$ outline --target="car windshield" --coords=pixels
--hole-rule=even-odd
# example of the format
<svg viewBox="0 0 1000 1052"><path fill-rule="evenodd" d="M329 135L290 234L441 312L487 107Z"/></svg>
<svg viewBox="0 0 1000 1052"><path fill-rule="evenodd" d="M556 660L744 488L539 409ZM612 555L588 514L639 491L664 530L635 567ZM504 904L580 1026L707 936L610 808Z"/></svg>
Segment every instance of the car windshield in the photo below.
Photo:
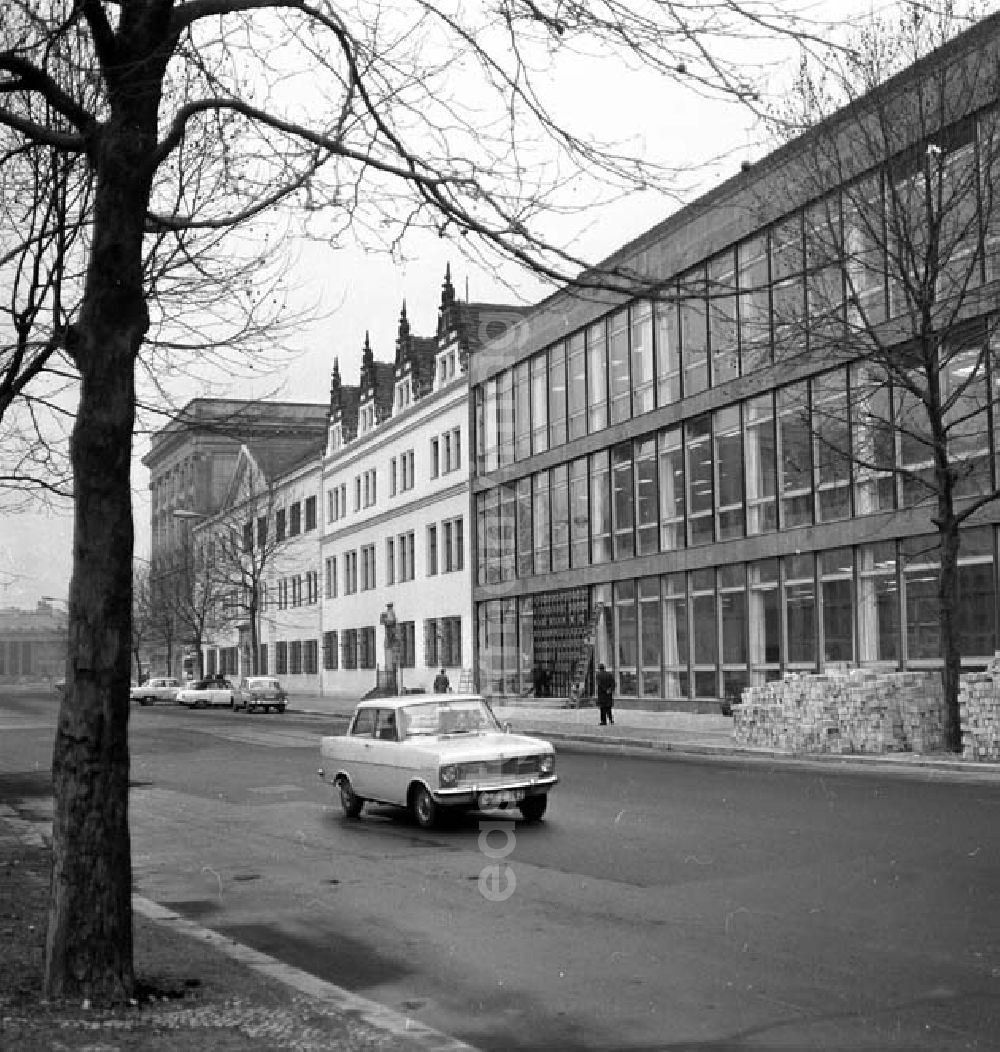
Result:
<svg viewBox="0 0 1000 1052"><path fill-rule="evenodd" d="M253 690L276 690L280 689L280 685L276 679L264 678L251 678L246 681L247 688Z"/></svg>
<svg viewBox="0 0 1000 1052"><path fill-rule="evenodd" d="M499 726L491 711L481 699L469 699L413 703L400 708L400 727L405 738L430 735L471 734L500 730Z"/></svg>

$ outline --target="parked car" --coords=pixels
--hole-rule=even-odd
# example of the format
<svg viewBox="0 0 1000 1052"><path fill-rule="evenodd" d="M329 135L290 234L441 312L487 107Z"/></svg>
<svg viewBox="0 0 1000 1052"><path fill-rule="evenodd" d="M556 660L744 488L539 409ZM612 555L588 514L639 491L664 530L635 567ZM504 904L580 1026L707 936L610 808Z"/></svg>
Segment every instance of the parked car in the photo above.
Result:
<svg viewBox="0 0 1000 1052"><path fill-rule="evenodd" d="M182 686L179 680L171 677L152 677L141 685L130 687L130 699L142 705L157 703L172 703L176 702L177 695Z"/></svg>
<svg viewBox="0 0 1000 1052"><path fill-rule="evenodd" d="M266 712L273 710L279 712L284 712L287 702L287 694L278 679L266 676L246 677L237 688L234 700L234 708L244 708L251 712L261 709Z"/></svg>
<svg viewBox="0 0 1000 1052"><path fill-rule="evenodd" d="M345 816L358 817L367 801L410 808L420 827L432 827L442 809L505 810L516 806L527 821L538 821L545 813L549 791L557 784L554 747L546 740L513 734L499 724L487 703L477 695L444 694L370 699L359 704L344 735L322 737L320 777L337 788Z"/></svg>
<svg viewBox="0 0 1000 1052"><path fill-rule="evenodd" d="M226 679L216 676L212 676L198 681L179 690L176 697L177 703L193 708L219 706L233 707L234 695L232 684Z"/></svg>

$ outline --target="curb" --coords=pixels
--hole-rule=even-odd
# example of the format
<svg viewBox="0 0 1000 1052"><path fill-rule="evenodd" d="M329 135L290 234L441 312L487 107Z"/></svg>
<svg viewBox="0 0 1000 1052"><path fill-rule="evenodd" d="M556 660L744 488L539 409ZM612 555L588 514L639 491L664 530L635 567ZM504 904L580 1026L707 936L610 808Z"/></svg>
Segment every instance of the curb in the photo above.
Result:
<svg viewBox="0 0 1000 1052"><path fill-rule="evenodd" d="M202 926L153 901L133 894L133 909L148 919L184 935L204 942L228 957L347 1016L404 1042L416 1052L480 1052L475 1047L438 1031L415 1019L398 1013L388 1007L344 989L233 940L227 936Z"/></svg>

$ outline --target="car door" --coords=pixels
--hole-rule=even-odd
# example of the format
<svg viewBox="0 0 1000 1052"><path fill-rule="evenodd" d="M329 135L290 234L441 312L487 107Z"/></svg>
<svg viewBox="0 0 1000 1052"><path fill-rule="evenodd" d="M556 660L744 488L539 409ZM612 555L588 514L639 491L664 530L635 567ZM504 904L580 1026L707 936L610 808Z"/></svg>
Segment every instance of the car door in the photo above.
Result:
<svg viewBox="0 0 1000 1052"><path fill-rule="evenodd" d="M371 752L370 776L371 780L371 793L374 798L391 803L405 804L405 789L401 791L400 784L402 780L400 773L400 743L398 739L396 714L394 709L386 707L376 709L375 724Z"/></svg>
<svg viewBox="0 0 1000 1052"><path fill-rule="evenodd" d="M337 740L337 750L341 759L338 766L344 770L350 779L356 795L366 798L371 798L371 771L373 734L375 719L375 710L370 708L358 710L347 734Z"/></svg>

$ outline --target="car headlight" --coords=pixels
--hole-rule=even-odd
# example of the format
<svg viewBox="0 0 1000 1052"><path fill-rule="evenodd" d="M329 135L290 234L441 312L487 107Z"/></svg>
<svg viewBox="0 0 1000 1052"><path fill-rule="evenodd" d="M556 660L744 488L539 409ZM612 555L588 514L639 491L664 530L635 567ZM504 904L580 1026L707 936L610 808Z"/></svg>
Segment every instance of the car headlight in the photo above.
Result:
<svg viewBox="0 0 1000 1052"><path fill-rule="evenodd" d="M439 782L441 786L454 786L457 782L458 774L458 770L457 766L453 764L449 764L441 767L439 771Z"/></svg>
<svg viewBox="0 0 1000 1052"><path fill-rule="evenodd" d="M541 755L539 762L539 771L543 774L550 774L554 771L555 761L555 755L550 753Z"/></svg>

